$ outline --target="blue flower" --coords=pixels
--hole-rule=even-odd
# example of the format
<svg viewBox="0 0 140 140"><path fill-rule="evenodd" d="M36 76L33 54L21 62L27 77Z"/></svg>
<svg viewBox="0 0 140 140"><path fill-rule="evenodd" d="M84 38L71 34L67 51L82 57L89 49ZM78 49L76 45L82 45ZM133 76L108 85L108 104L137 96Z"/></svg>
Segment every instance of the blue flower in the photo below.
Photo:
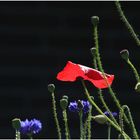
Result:
<svg viewBox="0 0 140 140"><path fill-rule="evenodd" d="M40 130L41 132L42 127L42 123L38 120L34 119L30 121L27 119L25 121L21 121L21 125L20 132L24 134L28 134L26 135L31 134L35 134L39 132Z"/></svg>
<svg viewBox="0 0 140 140"><path fill-rule="evenodd" d="M79 112L80 110L79 106L78 108L78 104L75 100L74 102L70 102L69 106L69 110L72 112ZM89 112L89 111L91 107L90 103L87 101L81 100L81 103L83 107L82 106L82 111L85 113Z"/></svg>
<svg viewBox="0 0 140 140"><path fill-rule="evenodd" d="M109 117L110 115L108 111L105 111L104 114ZM115 112L111 112L114 117L116 117L118 114Z"/></svg>

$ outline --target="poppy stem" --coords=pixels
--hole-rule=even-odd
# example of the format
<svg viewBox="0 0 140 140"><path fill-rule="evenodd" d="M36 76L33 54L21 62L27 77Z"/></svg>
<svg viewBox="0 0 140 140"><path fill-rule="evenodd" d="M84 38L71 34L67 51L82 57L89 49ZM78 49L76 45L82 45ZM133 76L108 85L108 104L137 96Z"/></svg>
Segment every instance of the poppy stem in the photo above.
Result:
<svg viewBox="0 0 140 140"><path fill-rule="evenodd" d="M52 95L52 99L53 111L54 118L56 125L58 136L59 139L61 139L61 131L58 119L56 109L56 104L54 92L52 92L51 95Z"/></svg>
<svg viewBox="0 0 140 140"><path fill-rule="evenodd" d="M84 126L83 130L84 128L84 139L88 139L91 140L91 124L92 116L91 118L92 114L92 105L90 109L91 110L89 110L87 119L85 121Z"/></svg>
<svg viewBox="0 0 140 140"><path fill-rule="evenodd" d="M121 5L118 0L116 0L115 3L117 10L121 18L121 19L127 28L130 33L132 37L135 41L138 46L140 46L140 41L138 37L130 23L128 21L121 7Z"/></svg>
<svg viewBox="0 0 140 140"><path fill-rule="evenodd" d="M112 89L111 86L109 86L108 82L105 75L101 60L99 50L98 34L97 24L94 24L97 26L94 26L93 34L95 43L96 51L95 53L96 55L97 62L99 69L102 73L104 77L104 79L105 79L108 86L109 91L111 95L111 96L116 104L116 106L120 109L121 109L121 105L115 94ZM127 116L124 114L125 121L129 124L129 122Z"/></svg>
<svg viewBox="0 0 140 140"><path fill-rule="evenodd" d="M87 125L87 134L88 132L87 139L90 140L91 138L91 123L92 109L92 105L91 107L88 114Z"/></svg>
<svg viewBox="0 0 140 140"><path fill-rule="evenodd" d="M111 138L111 127L110 123L106 124L108 125L108 140L112 139Z"/></svg>
<svg viewBox="0 0 140 140"><path fill-rule="evenodd" d="M87 139L87 128L88 122L88 118L87 118L84 123L83 126L84 126L83 130L84 132L83 131L84 134L83 139Z"/></svg>
<svg viewBox="0 0 140 140"><path fill-rule="evenodd" d="M120 127L117 125L105 115L102 111L96 104L94 101L95 100L92 100L87 89L85 84L83 80L81 80L83 87L84 87L85 93L89 101L96 109L100 114L104 116L111 125L115 127L113 128L117 128L115 129L117 130L125 137L123 138L130 139L130 138L124 131L122 132Z"/></svg>
<svg viewBox="0 0 140 140"><path fill-rule="evenodd" d="M20 140L20 131L18 130L16 130L16 134L15 138L16 140Z"/></svg>
<svg viewBox="0 0 140 140"><path fill-rule="evenodd" d="M107 104L106 103L102 94L102 90L100 89L98 89L99 98L101 101L103 105L106 110L107 111L108 111L111 118L117 125L119 125L114 117L111 112ZM92 48L92 51L94 51L94 53L92 53L93 61L93 65L96 70L98 70L96 56L95 51L96 53L96 48ZM95 55L95 56L94 57L94 55Z"/></svg>
<svg viewBox="0 0 140 140"><path fill-rule="evenodd" d="M106 103L102 94L102 90L100 89L98 89L98 91L99 97L103 105L106 110L106 112L107 110L112 120L112 122L113 120L115 124L119 126L118 122L116 120L112 114L109 108Z"/></svg>
<svg viewBox="0 0 140 140"><path fill-rule="evenodd" d="M126 105L124 105L122 106L123 112L125 108L127 110L130 122L131 126L130 124L131 127L134 139L139 139L139 137L135 127L135 125L132 118L131 112L128 106Z"/></svg>
<svg viewBox="0 0 140 140"><path fill-rule="evenodd" d="M82 140L84 135L83 134L83 119L82 121L83 117L83 113L81 109L79 113L80 125L80 139Z"/></svg>
<svg viewBox="0 0 140 140"><path fill-rule="evenodd" d="M67 109L63 110L62 114L63 112L63 118L65 125L65 132L66 140L70 139L69 131L67 118L67 114L66 110Z"/></svg>
<svg viewBox="0 0 140 140"><path fill-rule="evenodd" d="M132 69L134 74L137 81L138 82L140 82L140 78L138 73L137 70L129 59L128 60L127 62L128 64L131 68Z"/></svg>
<svg viewBox="0 0 140 140"><path fill-rule="evenodd" d="M124 126L123 122L124 110L122 108L119 113L119 122L121 129L121 131L124 131ZM120 136L118 137L123 137L121 133L120 132Z"/></svg>

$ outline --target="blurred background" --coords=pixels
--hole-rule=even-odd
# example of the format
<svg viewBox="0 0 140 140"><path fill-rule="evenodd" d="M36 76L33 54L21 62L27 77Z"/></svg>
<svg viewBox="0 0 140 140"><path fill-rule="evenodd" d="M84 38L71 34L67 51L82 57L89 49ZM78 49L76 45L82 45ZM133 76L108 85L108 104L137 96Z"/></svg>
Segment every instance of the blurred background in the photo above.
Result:
<svg viewBox="0 0 140 140"><path fill-rule="evenodd" d="M34 138L57 138L57 135L53 118L52 110L51 95L46 88L49 83L54 83L56 87L57 110L62 129L64 130L64 126L62 118L62 111L59 104L59 101L63 95L68 95L70 101L81 99L85 99L84 92L81 83L78 81L73 83L58 81L56 78L57 73L62 70L68 60L77 63L91 67L92 65L92 59L90 51L90 48L94 46L92 31L92 27L90 19L91 16L99 16L100 20L99 27L99 35L100 51L105 72L116 75L112 87L121 103L129 105L138 131L140 128L140 122L139 118L140 114L139 109L140 101L140 94L135 92L134 89L136 82L133 73L125 62L121 58L119 52L123 49L128 49L130 53L130 58L138 70L140 66L139 59L139 55L140 47L138 47L122 22L116 9L114 2L94 2L96 1L84 2L65 1L57 2L18 2L0 2L0 138L14 138L14 130L11 125L11 120L16 117L21 118L21 120L37 118L43 123L43 130ZM140 6L140 2L121 2L123 10L137 33L139 34L140 30L139 8ZM72 138L79 138L79 120L78 115L68 111L68 117ZM107 125L100 125L92 121L92 138L107 138ZM108 90L104 90L104 96L106 101L113 111L118 111L109 94ZM86 82L91 93L101 108L102 106L99 100L96 88L90 83ZM112 138L117 138L118 133L113 129ZM98 114L94 108L93 110L94 114Z"/></svg>

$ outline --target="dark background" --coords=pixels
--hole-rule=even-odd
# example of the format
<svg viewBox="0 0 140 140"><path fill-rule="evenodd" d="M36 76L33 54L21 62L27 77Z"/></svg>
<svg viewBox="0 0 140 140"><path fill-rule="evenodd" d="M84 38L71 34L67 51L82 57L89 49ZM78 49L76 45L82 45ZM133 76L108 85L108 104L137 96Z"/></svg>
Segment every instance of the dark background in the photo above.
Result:
<svg viewBox="0 0 140 140"><path fill-rule="evenodd" d="M57 73L62 70L68 60L91 67L92 65L92 60L90 52L90 48L94 46L92 34L92 27L90 17L96 15L100 17L99 31L100 51L104 68L106 72L115 75L115 79L112 86L122 104L128 104L131 109L132 113L137 129L139 129L140 121L139 103L140 95L133 90L136 83L133 73L125 62L121 58L119 54L121 50L127 48L130 52L130 58L138 70L140 65L139 60L139 53L140 49L131 37L121 20L115 6L114 2L71 2L62 1L60 2L49 2L0 2L0 138L14 138L14 130L11 125L11 120L16 117L20 118L22 120L35 118L41 120L44 129L34 138L57 138L57 135L51 109L51 96L47 89L47 85L53 82L56 86L56 94L58 114L62 128L64 128L62 119L61 110L59 105L59 101L63 95L69 95L69 101L71 101L85 98L81 84L78 80L76 83L63 82L56 80ZM139 12L140 2L121 2L123 8L130 22L138 34L140 31L140 26ZM78 115L68 112L69 118L69 122L72 138L79 138L79 130ZM93 122L92 125L93 127L92 132L93 138L106 138L107 134L107 127ZM108 90L104 90L104 95L107 102L114 112L116 108L108 93ZM98 99L98 95L96 92L96 88L87 82L90 91L99 105L101 105ZM117 138L117 134L113 128L112 138ZM95 109L94 110L94 114L98 114Z"/></svg>

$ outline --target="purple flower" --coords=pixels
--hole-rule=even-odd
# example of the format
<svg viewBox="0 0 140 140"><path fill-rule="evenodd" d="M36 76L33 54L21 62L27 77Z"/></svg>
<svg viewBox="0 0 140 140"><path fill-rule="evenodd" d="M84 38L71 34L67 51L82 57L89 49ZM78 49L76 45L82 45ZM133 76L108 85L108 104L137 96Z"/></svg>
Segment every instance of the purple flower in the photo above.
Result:
<svg viewBox="0 0 140 140"><path fill-rule="evenodd" d="M39 132L40 130L41 132L42 126L42 125L40 121L35 119L34 119L30 121L27 119L25 121L21 121L21 126L20 131L21 133L29 135L27 134L35 134Z"/></svg>
<svg viewBox="0 0 140 140"><path fill-rule="evenodd" d="M110 115L108 111L105 111L104 114L109 117ZM118 114L115 112L111 112L114 117L116 117Z"/></svg>
<svg viewBox="0 0 140 140"><path fill-rule="evenodd" d="M74 102L70 102L69 106L69 110L72 112L79 112L80 110L80 109L77 102L75 100ZM90 103L87 101L81 100L81 103L83 107L81 108L84 113L90 112L89 111L91 107Z"/></svg>

